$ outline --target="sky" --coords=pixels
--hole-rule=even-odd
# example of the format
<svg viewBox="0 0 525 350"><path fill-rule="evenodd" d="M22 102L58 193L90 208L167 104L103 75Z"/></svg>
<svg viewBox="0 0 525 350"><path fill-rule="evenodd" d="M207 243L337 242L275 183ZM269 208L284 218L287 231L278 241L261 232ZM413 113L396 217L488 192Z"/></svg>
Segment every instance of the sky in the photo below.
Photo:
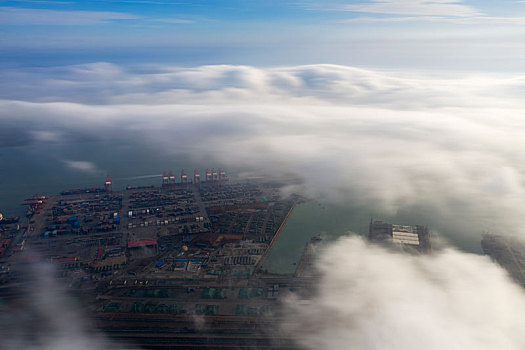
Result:
<svg viewBox="0 0 525 350"><path fill-rule="evenodd" d="M95 1L27 0L7 1L0 1L0 63L4 65L41 66L95 62L99 61L126 64L160 63L189 66L208 64L241 64L267 66L326 63L368 67L386 68L495 71L522 71L521 62L525 56L525 49L522 38L525 33L525 2L515 0L485 1L437 0L373 0L343 1L291 0L275 1L231 0L221 1L133 0L121 1L101 0Z"/></svg>

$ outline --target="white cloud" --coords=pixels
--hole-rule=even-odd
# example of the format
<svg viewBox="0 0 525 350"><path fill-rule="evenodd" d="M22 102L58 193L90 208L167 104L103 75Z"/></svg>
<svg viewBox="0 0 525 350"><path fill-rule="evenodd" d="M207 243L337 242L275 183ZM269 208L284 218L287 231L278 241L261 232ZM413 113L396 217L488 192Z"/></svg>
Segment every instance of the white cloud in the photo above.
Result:
<svg viewBox="0 0 525 350"><path fill-rule="evenodd" d="M126 347L110 342L103 333L96 331L83 312L72 302L61 281L56 280L57 271L49 262L39 259L35 252L32 252L32 260L21 266L12 267L16 272L25 276L31 281L31 286L19 285L16 290L18 300L27 307L20 308L14 303L1 306L0 319L0 329L10 336L0 337L0 348L7 350L16 350L20 349L29 350L39 349L46 350L66 350L124 349Z"/></svg>
<svg viewBox="0 0 525 350"><path fill-rule="evenodd" d="M73 11L59 10L37 9L26 8L4 7L0 7L0 25L7 25L82 25L107 23L114 20L133 20L141 18L131 14L116 12L92 11Z"/></svg>
<svg viewBox="0 0 525 350"><path fill-rule="evenodd" d="M9 0L12 2L32 3L37 4L43 4L50 5L48 4L59 5L64 5L70 4L74 3L71 1L67 1L59 0L55 1L51 0Z"/></svg>
<svg viewBox="0 0 525 350"><path fill-rule="evenodd" d="M447 78L404 72L386 72L331 65L318 65L261 69L247 66L153 67L135 72L109 64L88 65L4 75L13 99L0 102L0 117L6 126L15 125L37 132L58 132L66 139L85 138L92 140L135 140L157 148L162 152L184 152L193 157L208 157L233 168L278 176L291 173L303 179L305 193L330 200L351 202L372 213L390 215L408 211L441 232L457 232L475 237L487 230L502 233L523 234L525 212L525 138L524 103L525 78L521 76L464 75Z"/></svg>
<svg viewBox="0 0 525 350"><path fill-rule="evenodd" d="M519 25L525 25L525 17L498 17L484 16L462 17L431 16L402 16L376 17L362 16L341 21L341 23L362 23L401 22L444 22L469 25L467 24L496 24Z"/></svg>
<svg viewBox="0 0 525 350"><path fill-rule="evenodd" d="M56 132L47 130L37 130L32 133L32 135L37 142L55 142L59 140L60 138L60 134Z"/></svg>
<svg viewBox="0 0 525 350"><path fill-rule="evenodd" d="M388 22L392 23L399 22L445 22L459 24L494 24L525 25L525 17L515 16L492 16L484 14L472 6L464 5L462 0L371 0L370 2L360 4L344 5L340 8L347 11L359 13L365 13L371 15L375 14L380 16L360 16L341 21L344 23L373 23Z"/></svg>
<svg viewBox="0 0 525 350"><path fill-rule="evenodd" d="M525 334L521 331L525 326L525 316L519 310L525 309L525 294L519 286L510 281L504 270L491 263L490 258L462 253L452 249L436 252L429 256L415 256L389 252L383 249L365 244L359 237L341 239L322 253L317 265L321 275L317 294L305 302L295 298L287 299L283 329L306 349L390 349L395 350L430 349L476 349L483 350L502 349L517 350L525 347Z"/></svg>
<svg viewBox="0 0 525 350"><path fill-rule="evenodd" d="M373 0L368 3L349 5L345 5L343 8L348 11L356 12L371 13L399 15L408 15L439 16L466 17L481 15L476 9L470 6L461 4L463 0Z"/></svg>
<svg viewBox="0 0 525 350"><path fill-rule="evenodd" d="M155 20L158 22L174 24L192 24L196 22L193 20L177 18L160 18Z"/></svg>
<svg viewBox="0 0 525 350"><path fill-rule="evenodd" d="M96 166L94 163L87 161L80 161L64 160L65 165L70 168L74 170L91 173L98 172L100 171Z"/></svg>

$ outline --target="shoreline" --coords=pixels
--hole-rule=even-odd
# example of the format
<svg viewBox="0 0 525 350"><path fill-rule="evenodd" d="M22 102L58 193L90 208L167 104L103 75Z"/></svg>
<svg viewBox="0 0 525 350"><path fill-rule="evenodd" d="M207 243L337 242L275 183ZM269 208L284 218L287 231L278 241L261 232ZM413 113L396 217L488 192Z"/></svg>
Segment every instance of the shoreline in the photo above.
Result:
<svg viewBox="0 0 525 350"><path fill-rule="evenodd" d="M295 209L299 201L295 201L285 217L279 228L272 239L270 243L268 248L265 253L261 258L256 265L254 270L254 274L258 272L261 268L273 248L275 244L286 224L289 218Z"/></svg>

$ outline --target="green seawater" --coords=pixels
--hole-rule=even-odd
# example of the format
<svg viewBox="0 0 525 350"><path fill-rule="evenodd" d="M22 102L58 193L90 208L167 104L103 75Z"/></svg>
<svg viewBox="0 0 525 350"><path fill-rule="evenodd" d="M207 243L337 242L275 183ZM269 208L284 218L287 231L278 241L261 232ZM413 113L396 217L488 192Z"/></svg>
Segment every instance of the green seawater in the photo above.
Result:
<svg viewBox="0 0 525 350"><path fill-rule="evenodd" d="M392 223L412 225L424 225L430 227L431 243L435 248L445 245L453 246L463 251L471 253L478 254L482 252L480 247L481 233L476 227L468 227L458 232L456 226L446 221L436 220L429 224L433 218L433 212L417 211L400 211L393 215L378 214L374 215L351 203L324 203L313 200L298 205L290 216L267 259L261 268L269 273L284 274L293 274L306 245L312 237L319 235L323 238L323 244L329 244L344 236L357 235L367 238L371 216L376 220L381 220Z"/></svg>
<svg viewBox="0 0 525 350"><path fill-rule="evenodd" d="M264 269L271 273L277 273L286 274L293 273L306 245L312 237L319 235L327 242L333 241L342 236L356 234L366 236L371 215L355 208L343 205L327 204L312 200L302 204L298 204L287 222L263 266Z"/></svg>
<svg viewBox="0 0 525 350"><path fill-rule="evenodd" d="M173 170L177 177L183 167L191 177L195 167L202 172L207 168L222 167L206 157L195 160L183 155L167 152L158 148L119 142L103 142L93 141L84 142L54 143L13 147L0 147L0 211L6 216L25 215L26 208L20 205L25 198L29 198L36 194L51 196L70 189L90 187L103 187L106 175L111 175L113 182L113 189L122 190L128 185L137 186L154 185L159 186L161 182L161 175L163 171ZM68 166L68 161L80 161L93 163L94 168L85 170L77 169Z"/></svg>
<svg viewBox="0 0 525 350"><path fill-rule="evenodd" d="M84 141L86 142L53 143L12 147L0 147L0 211L6 216L24 215L26 208L20 205L24 199L36 194L45 195L55 195L62 191L75 188L94 187L102 187L107 174L112 176L115 190L121 190L128 186L160 185L162 171L173 170L177 177L183 167L189 175L196 168L203 172L206 168L223 167L207 155L202 155L189 157L186 153L130 143L116 142ZM463 226L440 217L431 209L419 208L408 208L393 215L387 216L378 209L373 213L360 207L358 201L354 202L350 197L347 203L331 203L312 200L297 206L289 219L263 267L270 272L279 273L293 273L306 244L313 236L322 235L326 242L331 242L342 236L350 234L367 235L370 216L392 223L429 225L433 235L438 234L454 246L462 250L480 254L480 229L466 222ZM95 168L91 170L80 170L69 167L66 161L84 161L93 163ZM230 178L246 169L227 168Z"/></svg>

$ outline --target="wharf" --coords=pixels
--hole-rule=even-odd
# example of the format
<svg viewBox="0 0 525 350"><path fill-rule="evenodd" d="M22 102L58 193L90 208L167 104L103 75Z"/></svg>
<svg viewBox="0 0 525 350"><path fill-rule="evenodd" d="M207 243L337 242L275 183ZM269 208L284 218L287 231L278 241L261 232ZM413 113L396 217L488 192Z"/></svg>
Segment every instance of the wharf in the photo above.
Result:
<svg viewBox="0 0 525 350"><path fill-rule="evenodd" d="M281 277L277 279L258 273L295 207L295 200L280 199L278 186L264 183L223 181L215 183L189 184L169 184L162 187L129 188L124 191L77 190L64 192L60 195L47 198L42 207L32 218L21 257L37 256L53 264L62 284L68 286L68 293L79 296L97 327L119 341L130 339L137 345L152 349L179 344L181 348L232 347L295 348L289 339L277 339L277 344L269 340L274 332L272 326L282 315L281 302L292 290L309 289L313 282L311 278ZM4 281L1 290L9 291L9 285L20 283L31 286L31 279L18 278ZM7 260L16 267L22 259ZM18 299L31 297L19 294Z"/></svg>
<svg viewBox="0 0 525 350"><path fill-rule="evenodd" d="M525 242L514 237L506 237L497 235L487 234L483 236L481 243L484 253L488 255L500 265L507 270L510 276L518 283L523 286L525 286Z"/></svg>
<svg viewBox="0 0 525 350"><path fill-rule="evenodd" d="M286 224L289 218L293 212L297 204L295 201L292 206L286 215L280 226L273 237L270 243L268 248L257 264L255 268L255 271L259 271L263 265L269 254L275 244Z"/></svg>
<svg viewBox="0 0 525 350"><path fill-rule="evenodd" d="M322 241L322 238L318 236L315 236L307 243L304 250L296 269L294 276L297 277L305 277L305 275L312 274L314 269L313 266L313 261L315 258L315 252L317 244Z"/></svg>

